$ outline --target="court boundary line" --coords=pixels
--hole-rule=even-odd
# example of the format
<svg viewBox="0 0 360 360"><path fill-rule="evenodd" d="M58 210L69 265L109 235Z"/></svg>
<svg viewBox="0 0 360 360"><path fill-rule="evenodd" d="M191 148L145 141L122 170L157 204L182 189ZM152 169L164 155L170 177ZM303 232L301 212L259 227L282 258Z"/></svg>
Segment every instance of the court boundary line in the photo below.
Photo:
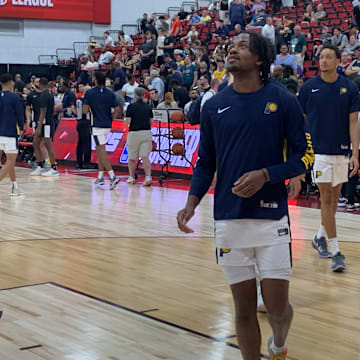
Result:
<svg viewBox="0 0 360 360"><path fill-rule="evenodd" d="M34 287L44 285L50 285L63 290L68 291L73 293L116 308L157 322L189 333L196 336L209 340L213 342L218 343L237 349L239 349L238 345L226 341L226 339L236 337L236 335L230 335L225 337L219 338L208 335L195 330L190 329L174 323L164 320L158 318L146 313L150 310L139 311L113 302L90 294L52 281L37 283L6 288L0 289L0 292L5 291L13 290L30 287ZM261 358L265 360L269 358L261 353ZM292 357L288 357L289 360L298 360ZM33 347L42 347L45 345L36 345Z"/></svg>

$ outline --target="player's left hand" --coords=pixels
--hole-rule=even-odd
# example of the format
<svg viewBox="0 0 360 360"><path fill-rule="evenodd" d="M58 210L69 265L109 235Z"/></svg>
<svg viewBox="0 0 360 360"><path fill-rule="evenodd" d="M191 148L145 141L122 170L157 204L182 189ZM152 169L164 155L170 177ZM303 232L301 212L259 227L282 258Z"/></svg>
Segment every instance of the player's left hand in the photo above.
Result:
<svg viewBox="0 0 360 360"><path fill-rule="evenodd" d="M290 179L289 184L289 191L288 195L289 199L295 199L298 195L300 193L301 187L301 181L305 181L305 174L303 174L294 178Z"/></svg>
<svg viewBox="0 0 360 360"><path fill-rule="evenodd" d="M351 174L350 172L349 178L350 178L357 174L359 167L359 161L357 157L355 156L351 156L349 163Z"/></svg>
<svg viewBox="0 0 360 360"><path fill-rule="evenodd" d="M234 183L234 187L232 189L232 193L238 196L245 198L249 198L259 191L262 188L266 181L263 171L259 170L255 170L244 174Z"/></svg>

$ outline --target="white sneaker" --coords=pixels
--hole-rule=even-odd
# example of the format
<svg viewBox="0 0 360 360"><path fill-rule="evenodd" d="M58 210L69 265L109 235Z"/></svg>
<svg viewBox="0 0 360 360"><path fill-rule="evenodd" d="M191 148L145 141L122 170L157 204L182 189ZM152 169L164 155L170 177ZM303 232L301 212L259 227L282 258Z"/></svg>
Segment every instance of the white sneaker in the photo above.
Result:
<svg viewBox="0 0 360 360"><path fill-rule="evenodd" d="M44 170L39 166L38 165L34 171L30 173L30 176L41 176Z"/></svg>
<svg viewBox="0 0 360 360"><path fill-rule="evenodd" d="M127 184L136 184L136 181L134 177L129 176L127 180Z"/></svg>
<svg viewBox="0 0 360 360"><path fill-rule="evenodd" d="M19 196L24 195L24 192L22 191L17 187L13 184L11 190L10 196Z"/></svg>
<svg viewBox="0 0 360 360"><path fill-rule="evenodd" d="M47 171L42 173L41 176L46 177L55 177L59 176L59 174L58 170L55 170L51 168Z"/></svg>
<svg viewBox="0 0 360 360"><path fill-rule="evenodd" d="M145 187L151 186L152 182L152 177L148 176L146 176L143 185Z"/></svg>

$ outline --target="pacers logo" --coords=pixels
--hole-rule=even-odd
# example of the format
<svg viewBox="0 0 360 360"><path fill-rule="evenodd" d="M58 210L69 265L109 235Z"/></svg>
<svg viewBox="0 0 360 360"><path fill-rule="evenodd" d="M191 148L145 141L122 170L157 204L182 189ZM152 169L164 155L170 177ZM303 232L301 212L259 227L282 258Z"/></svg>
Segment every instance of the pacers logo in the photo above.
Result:
<svg viewBox="0 0 360 360"><path fill-rule="evenodd" d="M347 88L341 88L340 91L340 95L346 94L347 92Z"/></svg>
<svg viewBox="0 0 360 360"><path fill-rule="evenodd" d="M277 104L272 102L268 102L265 109L264 114L268 114L275 113L278 109L278 108Z"/></svg>
<svg viewBox="0 0 360 360"><path fill-rule="evenodd" d="M220 255L220 257L223 257L225 253L226 254L227 254L231 252L231 249L225 248L221 248L219 249Z"/></svg>
<svg viewBox="0 0 360 360"><path fill-rule="evenodd" d="M0 0L0 6L5 6L6 5L8 0Z"/></svg>

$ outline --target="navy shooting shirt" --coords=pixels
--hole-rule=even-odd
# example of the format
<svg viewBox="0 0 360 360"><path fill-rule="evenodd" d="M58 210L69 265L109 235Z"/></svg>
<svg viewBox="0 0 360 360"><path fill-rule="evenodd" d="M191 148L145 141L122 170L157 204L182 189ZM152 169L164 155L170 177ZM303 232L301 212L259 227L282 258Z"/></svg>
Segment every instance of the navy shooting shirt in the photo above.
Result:
<svg viewBox="0 0 360 360"><path fill-rule="evenodd" d="M310 136L306 134L304 128L305 124L302 110L298 100L283 87L277 86L271 82L258 91L246 94L236 92L231 84L206 102L201 113L201 132L199 152L199 157L194 172L191 185L190 195L194 195L201 199L206 193L212 181L215 171L217 171L217 182L215 192L214 214L215 220L224 220L248 218L255 219L267 219L278 220L288 214L287 193L284 180L305 173L312 165L314 157ZM271 181L267 183L255 194L249 198L242 198L232 193L234 182L245 173L267 167Z"/></svg>
<svg viewBox="0 0 360 360"><path fill-rule="evenodd" d="M10 137L17 138L19 134L19 130L22 130L24 126L25 114L24 109L24 105L19 96L11 92L7 91L0 91L0 136L5 137Z"/></svg>
<svg viewBox="0 0 360 360"><path fill-rule="evenodd" d="M91 112L91 126L101 128L112 128L112 109L118 106L115 94L111 91L105 88L96 87L87 91L84 98L84 104L89 105Z"/></svg>
<svg viewBox="0 0 360 360"><path fill-rule="evenodd" d="M314 150L316 154L334 155L346 155L350 153L349 114L360 111L360 99L358 87L351 81L345 77L341 76L333 83L328 83L322 80L320 76L316 76L305 83L300 90L299 96L299 100L306 115L313 142Z"/></svg>

